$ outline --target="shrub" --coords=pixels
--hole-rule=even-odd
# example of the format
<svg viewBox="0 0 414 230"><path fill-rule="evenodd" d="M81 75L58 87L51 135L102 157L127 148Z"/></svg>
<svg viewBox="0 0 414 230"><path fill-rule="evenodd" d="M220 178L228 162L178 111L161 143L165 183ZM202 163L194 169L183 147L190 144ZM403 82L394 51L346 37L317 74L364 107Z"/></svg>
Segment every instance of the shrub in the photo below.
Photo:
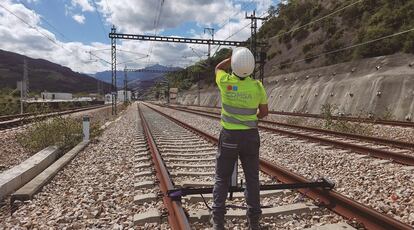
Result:
<svg viewBox="0 0 414 230"><path fill-rule="evenodd" d="M301 41L307 38L309 34L309 31L307 29L303 28L297 30L293 33L293 37L298 41Z"/></svg>
<svg viewBox="0 0 414 230"><path fill-rule="evenodd" d="M359 22L363 14L363 11L356 5L354 5L344 10L342 14L342 18L345 23L349 26L351 26Z"/></svg>
<svg viewBox="0 0 414 230"><path fill-rule="evenodd" d="M292 41L292 37L290 33L287 33L282 36L281 37L281 38L283 42L283 43L287 44L290 43L291 39Z"/></svg>
<svg viewBox="0 0 414 230"><path fill-rule="evenodd" d="M404 46L403 51L406 53L414 53L414 36L412 32L408 37L404 43Z"/></svg>
<svg viewBox="0 0 414 230"><path fill-rule="evenodd" d="M361 121L353 122L346 121L342 120L334 120L333 117L333 112L338 109L338 106L334 104L334 105L327 103L329 104L324 104L321 109L321 115L323 116L324 122L324 128L327 129L339 132L354 133L354 134L367 135L372 135L373 131L373 125L365 124L361 118Z"/></svg>
<svg viewBox="0 0 414 230"><path fill-rule="evenodd" d="M359 56L364 57L371 57L392 54L396 52L404 46L402 45L401 38L396 37L390 38L385 39L372 43L362 46L358 47L355 52L357 52ZM369 27L367 31L361 33L360 40L361 38L361 42L372 40L380 37L389 35L393 33L392 29L378 26L379 27Z"/></svg>
<svg viewBox="0 0 414 230"><path fill-rule="evenodd" d="M274 58L278 53L276 52L272 52L271 54L267 55L267 59L270 60Z"/></svg>
<svg viewBox="0 0 414 230"><path fill-rule="evenodd" d="M312 30L313 32L317 31L320 27L321 26L317 23L314 23L312 26Z"/></svg>
<svg viewBox="0 0 414 230"><path fill-rule="evenodd" d="M332 126L333 122L333 113L338 107L337 105L333 105L328 103L329 104L326 104L322 105L321 110L321 115L323 116L324 120L324 127L329 129Z"/></svg>
<svg viewBox="0 0 414 230"><path fill-rule="evenodd" d="M322 25L322 29L326 32L328 37L334 35L336 33L337 29L336 24L334 20L335 19L330 18L326 20L325 20Z"/></svg>
<svg viewBox="0 0 414 230"><path fill-rule="evenodd" d="M288 68L291 66L291 60L289 59L282 61L279 66L279 69L283 69Z"/></svg>
<svg viewBox="0 0 414 230"><path fill-rule="evenodd" d="M315 47L316 44L314 43L307 43L309 44L305 44L302 49L303 53L305 54L309 52L313 47Z"/></svg>
<svg viewBox="0 0 414 230"><path fill-rule="evenodd" d="M81 119L76 119L68 117L59 116L47 120L35 122L24 132L20 134L17 139L20 144L31 152L35 153L51 145L56 145L65 151L73 147L77 144L82 140L82 123ZM93 137L100 135L100 126L99 122L92 122L90 129L90 136Z"/></svg>
<svg viewBox="0 0 414 230"><path fill-rule="evenodd" d="M393 112L391 108L387 107L386 107L381 117L382 120L395 120L396 118L393 114Z"/></svg>
<svg viewBox="0 0 414 230"><path fill-rule="evenodd" d="M305 61L306 63L310 63L317 58L315 56L313 53L309 53L305 55Z"/></svg>

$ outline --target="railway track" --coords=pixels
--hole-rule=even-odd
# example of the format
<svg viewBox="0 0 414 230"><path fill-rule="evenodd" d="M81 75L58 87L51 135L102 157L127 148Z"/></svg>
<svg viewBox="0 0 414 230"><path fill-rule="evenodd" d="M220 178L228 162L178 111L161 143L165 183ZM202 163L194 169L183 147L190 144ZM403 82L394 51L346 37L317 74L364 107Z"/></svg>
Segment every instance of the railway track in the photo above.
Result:
<svg viewBox="0 0 414 230"><path fill-rule="evenodd" d="M400 141L361 135L333 131L329 130L307 127L271 121L263 120L260 123L259 128L267 131L279 133L285 135L334 146L343 149L350 150L354 152L392 161L410 166L414 166L414 143ZM203 111L203 112L186 108L169 107L168 108L199 115L215 119L220 119L220 114L215 112Z"/></svg>
<svg viewBox="0 0 414 230"><path fill-rule="evenodd" d="M175 186L187 186L200 187L211 186L213 182L215 147L218 139L202 131L188 125L154 108L145 108L141 106L140 115L150 148L154 164L157 169L157 176L163 194ZM264 217L264 223L271 228L305 229L320 223L311 217L319 215L325 224L341 222L341 219L329 213L326 209L320 207L326 207L348 219L355 220L368 229L411 229L411 227L388 216L379 213L336 192L317 189L302 189L298 191L307 196L299 203L300 197L293 191L276 192L262 195L262 203L273 207L264 210L265 216L269 213L269 217ZM208 212L203 200L196 196L187 197L182 203L170 200L164 196L164 203L168 210L170 223L173 229L187 229L191 226L196 229L208 227ZM274 182L289 183L305 183L310 181L282 167L261 159L260 165L261 169L261 180L266 183ZM243 227L243 223L240 219L244 214L237 214L237 210L230 210L228 214L232 221L232 227ZM277 214L277 207L306 209L302 214ZM244 204L238 199L229 203L239 206ZM316 200L318 205L311 203L309 199ZM296 221L288 222L292 216ZM207 204L211 197L205 197ZM183 212L189 214L183 216ZM176 228L172 226L180 226Z"/></svg>
<svg viewBox="0 0 414 230"><path fill-rule="evenodd" d="M41 120L55 116L63 115L73 113L89 110L105 107L107 105L100 105L96 106L92 106L80 108L73 109L62 111L43 114L28 114L16 115L4 116L0 117L0 130L8 129L11 128L27 124L36 121Z"/></svg>
<svg viewBox="0 0 414 230"><path fill-rule="evenodd" d="M21 118L29 116L37 115L39 114L33 113L26 113L22 114L18 114L10 115L6 115L0 116L0 122L3 121L12 120L14 119Z"/></svg>
<svg viewBox="0 0 414 230"><path fill-rule="evenodd" d="M338 120L354 122L359 122L375 124L394 126L406 127L410 127L414 128L414 122L406 121L387 120L381 119L366 118L358 117L336 116L335 116L330 117L334 120ZM288 116L301 117L312 118L321 119L325 119L322 115L318 114L299 113L293 112L271 111L269 111L270 114ZM221 109L221 107L205 106L189 105L192 107L197 107L201 109L209 108L210 109Z"/></svg>

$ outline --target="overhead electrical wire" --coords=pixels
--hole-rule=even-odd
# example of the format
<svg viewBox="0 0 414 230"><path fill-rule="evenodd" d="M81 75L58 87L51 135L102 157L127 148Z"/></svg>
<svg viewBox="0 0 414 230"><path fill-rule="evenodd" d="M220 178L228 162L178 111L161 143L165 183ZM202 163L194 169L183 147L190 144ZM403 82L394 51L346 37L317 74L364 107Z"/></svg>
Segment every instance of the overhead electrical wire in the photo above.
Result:
<svg viewBox="0 0 414 230"><path fill-rule="evenodd" d="M414 32L414 28L413 28L406 30L402 31L389 35L378 38L371 40L348 46L338 49L325 52L319 54L314 56L303 59L298 60L287 63L283 63L283 65L288 65L296 63L305 61L310 59L314 59L324 55L335 53L350 49L361 46L379 41L385 39L408 33L410 32ZM280 62L276 64L282 64L282 62Z"/></svg>
<svg viewBox="0 0 414 230"><path fill-rule="evenodd" d="M112 63L100 57L95 54L94 54L90 51L88 52L86 53L88 53L92 56L93 56L106 63L110 65L112 64Z"/></svg>
<svg viewBox="0 0 414 230"><path fill-rule="evenodd" d="M154 36L157 36L159 27L159 23L161 18L162 11L165 0L160 0L160 4L158 8L157 7L157 12L158 12L154 20ZM154 44L151 41L148 53L148 58L147 62L148 64L151 60L151 57L153 49Z"/></svg>
<svg viewBox="0 0 414 230"><path fill-rule="evenodd" d="M230 18L236 17L239 14L243 12L241 11L237 11L237 12L233 14L234 15L228 17L228 20L227 20L221 24L219 25L217 30L221 29L222 28L226 25L230 23ZM251 5L257 2L253 1L250 1L252 2L248 3L248 5L245 5L243 6L245 9L251 6L253 6ZM245 4L246 4L246 2L242 2Z"/></svg>
<svg viewBox="0 0 414 230"><path fill-rule="evenodd" d="M119 52L123 52L130 53L134 54L147 56L147 54L137 52L126 50L121 49L117 49L117 53L119 50ZM106 48L104 49L100 49L90 50L94 52L106 51L110 51L112 49L110 48Z"/></svg>
<svg viewBox="0 0 414 230"><path fill-rule="evenodd" d="M225 17L229 19L227 20L222 23L217 27L214 29L217 31L221 29L225 26L230 23L230 19L236 16L241 13L243 12L239 11L238 11L232 15L230 15L227 17ZM256 4L256 1L252 1L250 2L246 5L242 6L243 7L246 9L246 8L251 7L255 2ZM244 4L246 4L246 2L241 3ZM203 46L201 45L195 45L198 46ZM248 26L247 24L246 28Z"/></svg>
<svg viewBox="0 0 414 230"><path fill-rule="evenodd" d="M303 25L298 27L282 33L275 36L275 37L279 37L285 34L293 32L310 25L323 20L336 14L344 10L361 2L365 0L358 0L354 2L337 10L322 17L307 23ZM240 32L245 28L251 24L251 23L243 27L239 30L232 34L228 37L224 40L226 40L232 37L236 34ZM219 45L218 47L214 53L213 56L217 52L220 47ZM261 17L267 13L264 13Z"/></svg>
<svg viewBox="0 0 414 230"><path fill-rule="evenodd" d="M244 26L224 39L225 41L229 39L239 33L247 27L251 25L253 23L251 22L250 22ZM218 45L215 51L212 56L214 56L218 51L221 46L222 45ZM268 12L264 12L263 14L259 16L260 18L265 16L267 13Z"/></svg>
<svg viewBox="0 0 414 230"><path fill-rule="evenodd" d="M0 2L0 7L4 9L8 12L13 15L17 18L22 22L31 28L35 30L41 35L53 43L57 46L58 46L72 53L73 53L73 51L65 47L57 42L57 41L50 37L39 29L37 26L34 26L29 23L28 22L17 15L2 4Z"/></svg>
<svg viewBox="0 0 414 230"><path fill-rule="evenodd" d="M63 38L68 41L70 40L61 32L50 22L44 17L42 15L38 15L40 19L46 23L48 25ZM24 1L19 0L20 5L21 4L28 9L32 11L33 15L37 16L37 15L34 9L33 9L23 2Z"/></svg>
<svg viewBox="0 0 414 230"><path fill-rule="evenodd" d="M143 59L148 57L148 55L145 55L145 56L138 58L122 62L118 62L117 65L119 65L129 63L134 62L138 60Z"/></svg>
<svg viewBox="0 0 414 230"><path fill-rule="evenodd" d="M96 11L98 17L101 25L102 30L104 33L104 34L105 39L108 35L109 34L105 28L104 23L102 19L102 17L100 13L95 0L92 0L92 2Z"/></svg>
<svg viewBox="0 0 414 230"><path fill-rule="evenodd" d="M298 27L282 33L275 36L273 37L279 37L285 34L291 33L300 29L308 26L317 22L321 21L338 13L344 10L361 2L365 0L359 0L357 1L339 9L322 17L310 22Z"/></svg>
<svg viewBox="0 0 414 230"><path fill-rule="evenodd" d="M105 0L106 5L110 14L112 14L112 11L109 5L107 0Z"/></svg>

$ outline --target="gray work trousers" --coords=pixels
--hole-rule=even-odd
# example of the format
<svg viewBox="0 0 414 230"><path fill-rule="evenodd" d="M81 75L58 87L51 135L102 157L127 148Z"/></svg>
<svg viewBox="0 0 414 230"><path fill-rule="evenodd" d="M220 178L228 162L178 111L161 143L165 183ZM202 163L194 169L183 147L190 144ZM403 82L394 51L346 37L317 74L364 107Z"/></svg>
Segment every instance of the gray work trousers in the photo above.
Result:
<svg viewBox="0 0 414 230"><path fill-rule="evenodd" d="M226 212L225 203L227 197L228 189L230 185L231 177L235 164L239 156L245 176L246 184L245 196L247 207L247 215L250 221L258 221L261 215L259 173L259 157L260 137L257 129L241 130L230 130L222 129L219 140L218 152L216 158L215 182L213 192L213 197L212 216L215 229L224 229L224 217Z"/></svg>

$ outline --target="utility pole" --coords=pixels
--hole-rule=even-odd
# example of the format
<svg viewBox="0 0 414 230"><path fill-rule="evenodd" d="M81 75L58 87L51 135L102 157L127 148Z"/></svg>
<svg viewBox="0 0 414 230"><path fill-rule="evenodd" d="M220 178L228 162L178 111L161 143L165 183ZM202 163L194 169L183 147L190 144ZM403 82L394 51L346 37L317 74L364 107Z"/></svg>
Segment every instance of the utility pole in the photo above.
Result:
<svg viewBox="0 0 414 230"><path fill-rule="evenodd" d="M23 78L21 83L20 84L20 113L23 114L24 112L24 101L26 100L28 92L28 75L27 60L28 59L24 58L23 71Z"/></svg>
<svg viewBox="0 0 414 230"><path fill-rule="evenodd" d="M124 73L124 103L128 102L127 101L127 67L125 64Z"/></svg>
<svg viewBox="0 0 414 230"><path fill-rule="evenodd" d="M257 32L257 20L267 20L267 17L256 17L255 9L252 14L249 16L248 16L246 11L245 18L247 19L251 19L251 30L250 49L255 57L256 63L260 63L258 64L262 63L261 56L263 55L258 56L257 51L257 40L256 36ZM262 81L263 79L263 75L261 74L265 74L261 71L260 72L261 75L259 77ZM254 78L255 77L256 69L255 69L253 73ZM265 67L261 67L259 68L263 68ZM260 58L260 61L256 61L259 60Z"/></svg>
<svg viewBox="0 0 414 230"><path fill-rule="evenodd" d="M115 37L111 37L111 61L112 81L111 91L112 105L112 115L116 115L117 113L117 95L116 76L116 39ZM111 29L111 33L116 33L116 27L113 25Z"/></svg>
<svg viewBox="0 0 414 230"><path fill-rule="evenodd" d="M170 104L170 84L168 80L167 79L166 85L167 83L167 96L166 94L167 100L167 104Z"/></svg>
<svg viewBox="0 0 414 230"><path fill-rule="evenodd" d="M201 91L200 93L201 87L201 83L200 85L201 80L200 78L200 74L198 71L198 86L197 84L198 88L198 106L202 105L201 104Z"/></svg>
<svg viewBox="0 0 414 230"><path fill-rule="evenodd" d="M206 31L211 34L212 38L211 40L213 41L214 39L214 33L215 29L213 28L204 28L204 33L205 35ZM211 52L211 46L209 42L208 47L208 58L210 58Z"/></svg>

